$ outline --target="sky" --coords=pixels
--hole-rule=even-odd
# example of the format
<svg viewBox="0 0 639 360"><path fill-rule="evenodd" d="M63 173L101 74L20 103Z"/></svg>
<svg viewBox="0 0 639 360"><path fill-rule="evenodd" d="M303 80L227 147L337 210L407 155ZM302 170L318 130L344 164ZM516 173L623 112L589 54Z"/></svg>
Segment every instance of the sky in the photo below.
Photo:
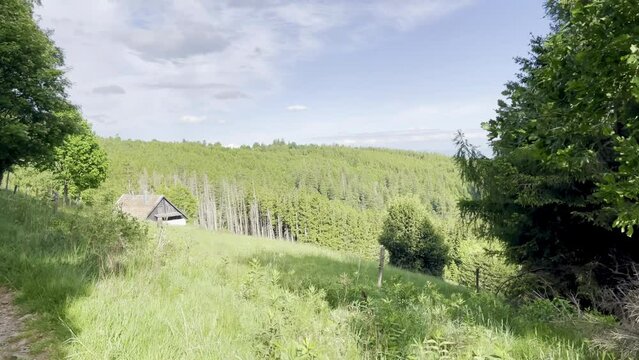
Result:
<svg viewBox="0 0 639 360"><path fill-rule="evenodd" d="M70 100L78 105L98 135L147 140L219 142L226 146L272 142L275 138L293 142L393 148L446 153L454 152L452 138L456 130L463 130L471 141L485 148L485 135L480 125L494 116L494 109L506 82L514 79L518 69L513 57L526 56L531 36L548 34L549 24L539 0L134 0L44 0L35 12L41 27L53 31L52 38L64 52L71 87Z"/></svg>

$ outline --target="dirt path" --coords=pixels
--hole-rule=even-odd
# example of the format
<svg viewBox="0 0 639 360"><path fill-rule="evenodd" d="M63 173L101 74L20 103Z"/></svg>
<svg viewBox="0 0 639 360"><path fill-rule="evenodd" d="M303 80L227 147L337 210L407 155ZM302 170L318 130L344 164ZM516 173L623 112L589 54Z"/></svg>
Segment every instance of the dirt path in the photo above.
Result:
<svg viewBox="0 0 639 360"><path fill-rule="evenodd" d="M21 339L17 336L21 333L24 323L25 317L20 317L18 312L13 303L13 294L4 288L0 287L0 360L34 359L29 353L28 342L26 339Z"/></svg>

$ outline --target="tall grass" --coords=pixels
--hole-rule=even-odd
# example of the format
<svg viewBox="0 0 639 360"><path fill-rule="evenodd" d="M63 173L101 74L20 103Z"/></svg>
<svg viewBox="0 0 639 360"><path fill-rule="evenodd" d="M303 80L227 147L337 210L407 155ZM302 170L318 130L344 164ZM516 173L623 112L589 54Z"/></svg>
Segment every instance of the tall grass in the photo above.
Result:
<svg viewBox="0 0 639 360"><path fill-rule="evenodd" d="M30 327L37 329L41 336L33 336L35 352L46 350L51 357L63 357L61 342L69 337L69 329L74 326L67 319L68 306L74 299L89 295L93 283L106 276L121 271L129 248L144 241L146 232L140 224L108 209L91 209L67 208L56 211L47 203L17 194L0 191L0 206L3 210L0 219L0 283L17 292L16 300L25 312L38 314Z"/></svg>
<svg viewBox="0 0 639 360"><path fill-rule="evenodd" d="M169 228L167 244L161 254L154 252L147 267L137 272L101 280L91 296L79 299L70 306L69 313L72 320L82 331L70 342L69 351L73 358L123 358L134 359L157 358L214 359L446 359L605 359L607 355L591 352L584 341L590 330L575 324L576 318L552 305L534 303L530 308L518 309L510 306L500 298L485 294L480 295L437 279L389 267L382 290L376 287L376 263L314 247L276 241L210 233L192 228ZM554 318L550 322L538 313Z"/></svg>
<svg viewBox="0 0 639 360"><path fill-rule="evenodd" d="M108 210L65 210L54 213L47 205L11 195L0 194L0 204L8 211L0 221L0 281L18 291L18 300L24 310L42 314L32 328L52 334L40 346L48 346L52 357L78 359L496 359L613 359L611 355L590 351L586 339L594 329L606 325L599 317L586 323L562 303L540 301L519 309L491 294L478 294L435 278L387 267L382 290L376 287L376 263L307 245L213 233L189 227L168 229L152 227L148 237L143 228Z"/></svg>

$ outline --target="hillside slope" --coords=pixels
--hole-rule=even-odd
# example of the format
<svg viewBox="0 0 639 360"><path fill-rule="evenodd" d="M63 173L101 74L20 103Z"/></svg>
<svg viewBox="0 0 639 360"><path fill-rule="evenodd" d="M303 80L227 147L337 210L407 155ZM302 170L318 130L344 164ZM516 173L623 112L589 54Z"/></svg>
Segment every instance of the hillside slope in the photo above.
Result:
<svg viewBox="0 0 639 360"><path fill-rule="evenodd" d="M53 211L48 205L29 198L0 191L0 206L7 211L0 221L0 285L16 291L18 303L24 311L40 314L27 324L31 332L38 334L35 348L44 349L54 358L133 359L179 358L188 359L334 359L338 358L437 359L446 353L456 359L489 359L493 356L509 359L602 359L601 355L588 352L583 340L598 322L583 322L559 303L538 302L517 310L489 293L478 295L435 278L387 267L382 290L376 287L376 262L310 245L216 233L191 227L165 229L152 226L149 236L137 224L107 210L70 208Z"/></svg>

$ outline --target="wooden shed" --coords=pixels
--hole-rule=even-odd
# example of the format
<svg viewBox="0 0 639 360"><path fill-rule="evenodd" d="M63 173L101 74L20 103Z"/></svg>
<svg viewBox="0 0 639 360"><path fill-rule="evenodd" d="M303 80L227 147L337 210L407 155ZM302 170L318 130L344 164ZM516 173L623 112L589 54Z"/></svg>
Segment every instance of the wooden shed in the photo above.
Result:
<svg viewBox="0 0 639 360"><path fill-rule="evenodd" d="M116 204L122 211L129 214L138 219L143 220L157 221L161 220L171 225L186 225L187 216L179 209L168 200L165 196L148 194L140 195L124 194L118 200Z"/></svg>

